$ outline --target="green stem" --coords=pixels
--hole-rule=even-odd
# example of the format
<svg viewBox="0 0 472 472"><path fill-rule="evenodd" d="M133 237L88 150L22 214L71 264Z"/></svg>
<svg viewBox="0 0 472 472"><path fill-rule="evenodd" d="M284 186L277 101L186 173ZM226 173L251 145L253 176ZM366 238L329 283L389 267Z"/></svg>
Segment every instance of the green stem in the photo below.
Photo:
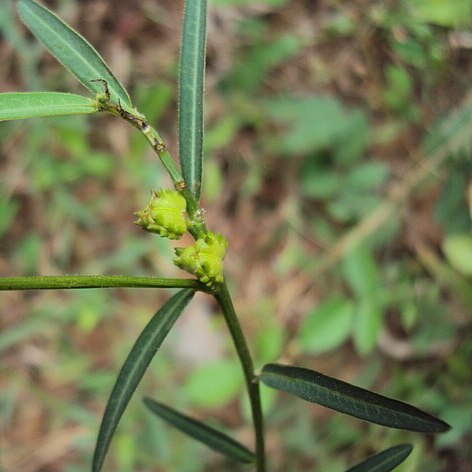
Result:
<svg viewBox="0 0 472 472"><path fill-rule="evenodd" d="M142 133L148 141L155 152L168 172L171 178L174 185L175 186L179 185L183 182L183 178L170 153L166 148L164 142L156 130L148 124L148 128L145 128L137 126Z"/></svg>
<svg viewBox="0 0 472 472"><path fill-rule="evenodd" d="M265 472L264 428L259 385L257 377L255 376L252 358L236 314L226 282L222 283L215 292L215 296L223 312L224 317L237 351L242 367L250 401L255 433L255 443L257 472Z"/></svg>
<svg viewBox="0 0 472 472"><path fill-rule="evenodd" d="M105 93L97 95L97 106L100 111L105 111L115 116L119 116L136 128L144 135L154 150L168 172L172 180L175 186L184 180L171 155L167 150L163 140L157 131L152 127L144 116L136 110L128 107L124 108L121 103L115 104L110 101L110 95L107 84L104 80Z"/></svg>
<svg viewBox="0 0 472 472"><path fill-rule="evenodd" d="M92 276L42 276L20 277L0 277L0 291L11 290L57 289L109 288L123 287L134 288L191 288L202 291L208 291L208 287L196 280L190 279L147 277L117 276L108 276L94 275Z"/></svg>

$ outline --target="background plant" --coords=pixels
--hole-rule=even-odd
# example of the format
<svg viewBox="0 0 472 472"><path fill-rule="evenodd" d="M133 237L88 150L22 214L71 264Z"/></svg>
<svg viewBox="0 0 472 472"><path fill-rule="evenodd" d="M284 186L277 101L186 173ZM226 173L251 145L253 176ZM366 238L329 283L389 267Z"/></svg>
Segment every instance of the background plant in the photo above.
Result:
<svg viewBox="0 0 472 472"><path fill-rule="evenodd" d="M301 270L298 277L290 278L288 284L287 279L285 280L286 285L283 290L281 290L279 297L276 298L273 302L265 301L260 302L260 307L258 310L261 312L261 315L269 311L282 313L293 313L296 314L297 311L308 305L309 296L304 295L305 305L299 302L295 305L300 306L300 308L295 309L294 313L294 305L292 297L294 296L294 293L301 293L303 294L308 286L306 283L312 284L313 275L319 275L319 273L313 274L312 267L315 267L316 272L322 270L318 268L321 267L325 269L332 266L332 263L339 260L339 255L350 252L352 246L352 241L364 240L365 237L373 233L375 237L378 233L372 230L370 234L364 229L366 226L356 225L358 219L367 214L369 215L369 211L363 214L357 210L358 211L350 216L348 211L348 217L344 217L335 212L333 216L330 216L331 211L330 207L326 207L329 212L328 214L328 224L324 223L323 220L317 221L314 229L316 231L314 241L315 243L321 243L323 246L329 245L335 237L345 231L347 229L352 226L358 230L348 234L348 237L344 239L341 239L341 243L346 240L349 244L334 244L334 251L330 251L329 256L332 256L334 254L334 257L323 257L321 263L315 266L306 267L306 264L303 263L307 260L306 252L313 252L313 246L306 247L306 236L310 234L307 227L299 227L300 215L298 213L299 208L305 208L310 216L310 219L305 221L316 221L311 215L310 208L318 209L315 215L318 220L319 208L318 201L320 201L320 197L315 196L311 197L308 195L302 200L303 206L294 205L286 196L287 195L283 193L278 197L273 196L271 190L273 183L278 181L277 173L273 174L276 169L271 169L270 165L268 165L270 162L267 158L284 150L284 146L281 143L274 145L270 141L263 142L263 140L257 145L259 149L265 149L265 152L260 152L260 154L268 157L262 158L262 162L259 160L256 162L255 170L250 179L244 185L243 192L241 194L241 201L251 197L253 194L262 205L262 211L257 212L260 220L264 221L264 214L273 214L273 211L270 212L264 212L264 209L280 208L281 210L282 220L276 221L277 224L280 230L278 233L270 232L270 231L266 234L277 234L280 239L274 241L272 244L278 242L280 244L281 241L288 241L288 244L286 246L290 251L288 250L285 253L287 256L281 261L281 270L295 271L295 274L300 268ZM411 324L412 311L417 313L434 312L436 317L437 323L435 325L432 325L429 323L429 319L421 319L419 323L423 323L424 326L435 326L437 328L438 322L443 321L445 311L441 312L441 309L437 308L442 306L444 310L451 308L442 302L444 294L437 290L437 283L425 276L423 285L420 282L419 287L416 288L420 291L415 294L416 296L412 296L411 286L414 279L418 287L418 273L414 271L410 274L410 277L408 277L408 272L411 271L411 263L408 262L408 257L404 257L403 263L392 269L393 272L387 272L389 282L398 281L397 275L394 275L400 273L401 277L403 279L403 289L398 291L401 292L397 295L402 299L405 298L405 301L402 302L402 309L398 311L405 315ZM227 143L228 139L233 139L231 136L237 136L238 131L240 129L246 133L247 131L255 128L259 130L259 135L263 137L273 135L273 130L268 130L266 117L258 116L258 108L253 106L254 100L258 95L260 95L261 85L263 86L264 84L256 84L253 90L254 95L250 100L241 100L241 90L244 90L244 87L241 86L238 92L237 80L233 82L233 89L228 85L230 82L223 81L222 87L228 91L228 96L231 96L233 94L234 99L229 102L232 110L235 110L235 115L237 110L241 110L241 118L237 118L236 120L232 117L230 118L223 123L219 123L219 133L214 133L213 138L211 132L209 133L209 139L211 146L222 146L222 141L224 146L225 139ZM442 152L444 154L444 149L447 149L447 151L456 150L466 142L463 139L462 142L456 137L467 136L467 134L462 131L467 129L467 113L466 113L467 108L463 108L462 119L459 113L459 118L461 118L461 121L456 121L455 125L453 120L448 121L451 123L452 122L452 128L451 125L449 126L449 133L446 136L450 138L449 140L444 139L444 136L440 136L441 139L439 141L443 147ZM280 328L277 326L281 320L273 319L270 322L273 326L272 333L276 333L270 337L271 341L264 340L264 336L255 336L261 341L258 341L258 350L262 351L258 355L260 355L262 359L262 362L272 360L274 358L274 352L277 352L281 348L277 346L277 340L280 340ZM392 23L389 26L388 21L391 21L390 18L385 17L385 13L377 9L373 9L371 19L375 25L378 25L381 33L385 30L387 38L390 40L391 38L388 35L390 32L396 33L396 31L392 30ZM386 221L381 219L385 218L385 215L391 215L391 211L395 209L398 197L394 194L392 199L389 197L387 200L388 205L381 206L384 202L379 198L378 203L382 210L386 209L390 211L386 212L384 211L377 213L383 215L382 218L372 219L370 220L370 226L367 225L367 228L375 228L377 223L377 227L382 227L382 221ZM246 175L246 168L244 167L244 161L241 160L234 161L234 159L231 159L232 164L229 165L232 172L231 175L234 175L235 182L233 184L225 180L225 188L228 192L228 201L230 200L232 186L237 184L238 176ZM335 152L331 150L334 144L337 149L339 147L338 142L345 140L344 136L339 130L330 132L332 136L331 141L323 141L322 148L328 149L328 152L325 152L325 167L330 167L330 154ZM340 278L339 289L341 290L341 298L348 304L366 303L365 300L367 297L366 292L370 291L366 289L352 287L352 289L355 290L356 298L359 298L359 303L355 299L352 302L348 299L346 300L346 287ZM374 245L375 256L374 264L379 262L378 256L383 260L381 270L377 274L370 268L369 273L373 273L374 275L370 277L378 280L379 274L382 274L385 266L387 266L386 262L393 259L385 256L385 254L389 255L382 250L382 244L386 244L381 242L374 242L377 246ZM265 240L263 235L259 234L249 234L251 236L251 243L256 253L258 247L266 248L266 251L271 249L271 240ZM451 208L457 208L457 212L464 223L467 224L467 212L460 208L463 207L465 202L463 191L458 190L456 193L456 203ZM296 41L287 41L287 44L292 45L285 56L281 55L279 60L285 60L286 61L292 57L296 59L296 51L303 47L302 52L306 50L306 47L303 41L298 41L298 46ZM429 265L427 267L435 267L437 269L438 267L437 263L440 262L435 256L431 259L431 254L427 247L418 249L418 253L422 250L423 258L422 261L428 261ZM449 336L453 333L455 323L447 323L444 324L449 327L445 330L442 328L441 329L430 329L429 336L437 336L439 333L441 336L447 337L449 332ZM294 163L293 158L297 156L297 154L311 153L309 146L315 146L314 148L316 150L315 144L310 144L309 146L305 146L305 149L292 149L290 151L292 154L290 154L291 160L286 162L290 162L290 167L298 168L298 164ZM22 247L21 254L31 254L33 258L36 250L40 247L40 240L37 238L30 243L29 241L24 250ZM300 443L290 447L296 452L295 456L301 457L307 453L308 457L312 457L312 442L307 439L306 452L305 453L300 453L300 449L302 446ZM392 304L389 304L381 300L372 304L383 308L379 308L385 310L391 311L393 306L395 311L398 302L394 300ZM291 228L295 228L303 236L304 252L300 252L299 263L297 263L296 252L300 251L300 243L298 237L294 236L293 230ZM122 251L127 255L129 261L130 258L139 258L138 249L143 247L142 245L135 245L135 251L125 250ZM277 57L274 58L269 57L266 62L265 70L269 70L277 65ZM361 256L358 256L357 260L363 261L371 259L371 262L367 263L367 267L372 266L372 256L364 255L366 253L366 250L361 251ZM216 169L219 168L214 166L212 168L210 165L209 176L212 176L213 173L213 181L218 185L218 178L215 179L215 174L217 178L218 174ZM395 123L395 115L393 120L395 125L380 131L391 132L392 128L395 130L395 126L401 131L403 126L401 120L398 125ZM254 25L249 25L249 28L253 28L248 30L245 25L246 31L251 31L251 34L253 34L252 31L257 31L258 27L261 35L260 38L263 38L262 28L260 28L256 23ZM273 310L269 303L278 304L281 301L287 305L280 307L282 309ZM431 337L426 336L423 341L425 348L431 345ZM303 141L316 135L312 132L308 136L306 132L303 139L298 139L298 142L301 142L303 146ZM405 192L409 187L406 185L403 187L403 193L400 192L400 197L408 196L409 193ZM244 133L235 141L241 145L244 144ZM467 359L466 351L459 354L459 359L463 360ZM441 283L447 283L448 281L453 280L448 276L444 277L443 275L440 280L445 281ZM340 343L344 341L348 335L340 336L338 335L339 341L336 341L336 343ZM467 161L464 163L463 159L457 159L457 162L462 163L461 165L467 169ZM417 334L423 330L420 329L421 324L416 324L415 333ZM335 232L334 235L329 232L330 229L330 224L334 222L333 228ZM347 35L353 34L352 29L350 34L345 21L343 28L347 28ZM323 136L322 129L314 127L318 131L318 135ZM116 272L117 269L112 268L117 267L112 265L110 269L108 269L110 272ZM297 348L294 352L296 352L300 348L298 347L298 340L292 347ZM350 266L358 269L359 265L351 262ZM352 268L351 269L348 268L345 269L346 274L352 273ZM287 182L283 185L277 188L287 189ZM251 298L248 296L248 306L253 306L253 303L251 304ZM241 167L240 171L237 167L235 168L235 162L238 162ZM423 296L425 294L425 289L427 294L431 286L431 295ZM213 368L213 375L209 374L210 379L215 376L214 374L217 371ZM265 46L268 45L263 43L261 45L260 50L263 51ZM31 331L29 331L34 333L38 329L38 327L31 328ZM274 114L274 120L282 115L276 113ZM288 139L290 134L282 135L283 139ZM321 285L318 289L320 293L323 293L323 286ZM337 331L332 329L327 330L328 333L335 333ZM336 34L346 34L345 31L341 27L342 33L338 31ZM257 55L254 56L256 58L254 64L258 64L262 62L257 60ZM166 96L164 92L160 93L161 100ZM460 287L459 283L454 283L454 290L456 290L456 287ZM307 162L307 166L310 159L303 157L303 161ZM325 109L332 114L333 107ZM250 251L247 256L249 260L253 256ZM303 436L308 438L313 437L311 434L306 434ZM440 271L435 272L435 276L439 278ZM342 167L339 169L338 175L346 172L342 172ZM414 384L410 378L410 390ZM286 110L282 116L288 116L289 114ZM261 331L266 329L266 325L261 326ZM346 189L346 184L342 185L339 188ZM334 280L339 280L338 276L334 274ZM356 118L357 122L362 123L362 119ZM289 197L293 197L293 193L288 192ZM305 340L304 343L308 346L311 344ZM37 271L33 269L32 272L35 273L45 271ZM255 36L252 37L255 38L254 43L257 43L257 37ZM467 173L462 172L461 174L463 176L467 176ZM27 329L23 331L25 336L28 332ZM456 134L451 134L450 131L457 131ZM466 294L467 290L462 290L462 294ZM339 310L341 313L346 313L346 310ZM444 398L447 405L447 393ZM301 413L301 417L306 417L305 413ZM280 100L275 104L280 107ZM148 186L153 187L155 186L154 182ZM462 232L464 228L467 230L467 226L462 226ZM302 349L313 349L312 347L306 347ZM299 438L302 435L296 434L295 437ZM348 131L350 127L347 126L344 129ZM125 217L129 218L129 210ZM228 370L226 364L222 368ZM319 240L320 236L324 236L324 239ZM404 18L406 18L410 15L404 14ZM284 126L290 125L290 122L287 122ZM307 185L304 187L310 190L310 187ZM343 440L349 443L349 438ZM281 14L283 18L284 12L282 9ZM428 172L424 172L424 176L428 175ZM216 211L218 207L219 203L216 203ZM245 82L240 82L240 85L244 85ZM364 297L361 297L361 292L364 293ZM154 248L156 241L152 242ZM304 120L299 120L302 125ZM378 180L381 185L383 180ZM419 299L423 304L418 304ZM63 314L61 312L58 314L59 317ZM331 36L333 34L331 30L329 32ZM456 127L462 123L462 127ZM362 133L358 133L358 136L362 136ZM75 175L71 171L69 175ZM222 198L222 204L226 201ZM346 262L346 266L349 267L349 263ZM118 269L120 271L124 270L120 267ZM444 273L445 268L443 265L442 268ZM251 270L245 275L251 274ZM92 310L98 313L100 310ZM126 450L126 448L120 448L120 450ZM379 309L370 311L377 312ZM121 264L126 264L127 263L122 261ZM122 358L127 354L124 352ZM319 179L324 182L326 179ZM306 277L303 276L306 270ZM332 459L329 463L332 466ZM272 9L276 7L266 7ZM335 25L339 29L339 24ZM459 85L456 90L460 90ZM290 141L288 141L288 146L290 146ZM344 200L349 202L349 198ZM114 262L114 264L119 264L119 262ZM372 366L369 366L370 370L372 370ZM339 154L340 151L334 151ZM304 175L304 169L301 171ZM362 208L362 202L359 205ZM236 212L236 218L239 214ZM431 300L426 303L425 300ZM84 316L84 319L87 319L87 316ZM376 330L373 330L375 336ZM427 374L425 379L427 383ZM297 141L296 138L292 143ZM329 40L325 40L329 44ZM233 145L230 149L234 149ZM313 207L313 203L317 204ZM362 302L361 299L364 298L364 301ZM399 12L402 14L404 13L402 11ZM336 170L336 167L333 168L333 170ZM350 282L350 284L355 283L355 282ZM346 315L343 315L346 320ZM396 385L399 385L397 380ZM339 120L332 120L336 122ZM365 134L364 134L364 141L365 141ZM273 107L274 105L268 104ZM376 213L373 211L374 216ZM339 221L342 223L340 226ZM429 355L426 351L425 354ZM280 44L284 44L282 41ZM309 121L305 120L305 123ZM336 159L340 159L338 156ZM382 176L381 172L378 172ZM462 188L466 186L464 184ZM277 198L281 198L278 201ZM377 208L374 206L374 210ZM395 247L395 245L389 247ZM289 264L287 268L287 262ZM94 269L93 272L97 272ZM291 295L287 297L287 294ZM340 331L346 331L345 329ZM370 341L372 347L372 341ZM196 381L193 384L197 384ZM294 418L293 414L291 418ZM131 211L135 208L130 209ZM353 257L354 260L357 258ZM342 25L342 20L340 23ZM340 128L343 129L341 125ZM244 317L244 312L243 312L243 317ZM252 315L250 319L252 320ZM324 349L329 349L330 347ZM251 90L248 90L249 93ZM239 119L241 122L238 122ZM215 138L216 135L218 138ZM349 192L346 193L349 195ZM297 210L295 213L294 210ZM244 256L241 257L244 259ZM441 265L438 266L441 268ZM436 295L433 292L436 292ZM402 292L404 295L401 295ZM251 321L252 324L254 321ZM339 431L339 428L336 429ZM234 123L236 121L236 125Z"/></svg>

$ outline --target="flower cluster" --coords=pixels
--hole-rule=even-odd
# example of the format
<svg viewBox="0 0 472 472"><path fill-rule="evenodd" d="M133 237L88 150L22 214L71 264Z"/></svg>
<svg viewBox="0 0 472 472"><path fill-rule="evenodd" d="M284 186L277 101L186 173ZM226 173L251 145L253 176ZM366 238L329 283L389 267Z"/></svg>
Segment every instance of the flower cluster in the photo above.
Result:
<svg viewBox="0 0 472 472"><path fill-rule="evenodd" d="M188 247L175 249L176 256L173 261L178 267L196 276L202 282L210 288L214 288L215 285L223 282L223 260L225 256L228 243L226 239L221 235L216 233L209 232L197 239L194 245Z"/></svg>
<svg viewBox="0 0 472 472"><path fill-rule="evenodd" d="M164 189L153 193L150 201L144 209L135 213L138 218L135 223L150 232L156 233L163 237L171 239L180 239L187 230L187 221L185 213L186 209L186 202L184 197L179 192L172 190Z"/></svg>
<svg viewBox="0 0 472 472"><path fill-rule="evenodd" d="M223 271L223 262L228 244L226 239L221 235L213 232L209 232L201 234L192 246L175 249L174 265L194 275L211 289L224 280ZM186 199L177 191L164 189L153 193L150 201L144 209L135 213L137 217L136 224L148 231L170 239L180 239L192 223L187 220L186 211Z"/></svg>

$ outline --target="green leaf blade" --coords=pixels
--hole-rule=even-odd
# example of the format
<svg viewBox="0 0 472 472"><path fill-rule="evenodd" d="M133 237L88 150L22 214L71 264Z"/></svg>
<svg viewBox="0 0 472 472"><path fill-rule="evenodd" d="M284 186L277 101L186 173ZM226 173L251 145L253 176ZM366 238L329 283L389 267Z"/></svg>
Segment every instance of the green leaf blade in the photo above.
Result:
<svg viewBox="0 0 472 472"><path fill-rule="evenodd" d="M347 470L346 472L388 472L394 469L406 459L410 454L414 447L409 444L399 444L401 445L394 446L372 456L360 463Z"/></svg>
<svg viewBox="0 0 472 472"><path fill-rule="evenodd" d="M217 430L201 422L187 416L169 407L150 398L145 398L144 402L147 408L159 417L184 433L207 446L217 452L237 461L245 463L250 463L255 461L255 457L253 453L243 445Z"/></svg>
<svg viewBox="0 0 472 472"><path fill-rule="evenodd" d="M187 0L185 7L180 64L179 91L179 154L184 180L187 187L195 197L199 198L201 189L203 152L203 104L206 39L207 0Z"/></svg>
<svg viewBox="0 0 472 472"><path fill-rule="evenodd" d="M48 9L32 0L19 0L18 9L20 16L24 23L30 30L56 58L60 63L74 75L84 86L95 94L104 92L103 84L99 82L91 82L92 80L101 79L107 82L112 102L117 103L119 99L123 106L131 106L131 101L129 95L99 54L87 40L60 19Z"/></svg>
<svg viewBox="0 0 472 472"><path fill-rule="evenodd" d="M120 371L107 404L98 436L93 461L92 471L97 472L101 470L107 451L114 433L132 395L145 372L149 364L167 335L182 312L194 295L194 290L185 289L180 291L167 301L155 314L144 329L136 341Z"/></svg>
<svg viewBox="0 0 472 472"><path fill-rule="evenodd" d="M333 294L305 317L301 325L297 340L304 352L319 354L337 348L347 339L350 334L354 312L354 304L349 300L337 294Z"/></svg>
<svg viewBox="0 0 472 472"><path fill-rule="evenodd" d="M97 106L95 101L83 96L73 94L56 92L12 92L0 94L0 121L14 120L27 118L68 115L75 114L90 114L98 111Z"/></svg>
<svg viewBox="0 0 472 472"><path fill-rule="evenodd" d="M360 388L339 380L308 369L275 364L268 364L262 369L261 380L265 385L299 397L303 399L372 423L394 428L427 433L437 433L447 431L450 427L446 423L408 404L382 396L373 392Z"/></svg>

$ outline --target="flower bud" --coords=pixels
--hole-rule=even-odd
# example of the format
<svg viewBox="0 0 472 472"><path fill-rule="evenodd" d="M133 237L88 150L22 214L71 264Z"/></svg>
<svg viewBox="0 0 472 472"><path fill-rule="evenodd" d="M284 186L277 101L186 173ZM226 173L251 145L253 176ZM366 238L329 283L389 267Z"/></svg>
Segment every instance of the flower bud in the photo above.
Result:
<svg viewBox="0 0 472 472"><path fill-rule="evenodd" d="M175 249L176 256L173 261L178 267L196 276L202 282L210 288L214 288L215 284L222 283L224 279L223 272L223 262L228 244L226 239L220 234L209 232L198 239L193 246Z"/></svg>
<svg viewBox="0 0 472 472"><path fill-rule="evenodd" d="M153 192L151 199L147 206L142 210L135 213L138 218L135 223L150 232L156 233L163 237L171 239L180 239L183 234L187 231L187 223L185 214L186 208L186 200L179 192L172 190L164 189L157 192Z"/></svg>

